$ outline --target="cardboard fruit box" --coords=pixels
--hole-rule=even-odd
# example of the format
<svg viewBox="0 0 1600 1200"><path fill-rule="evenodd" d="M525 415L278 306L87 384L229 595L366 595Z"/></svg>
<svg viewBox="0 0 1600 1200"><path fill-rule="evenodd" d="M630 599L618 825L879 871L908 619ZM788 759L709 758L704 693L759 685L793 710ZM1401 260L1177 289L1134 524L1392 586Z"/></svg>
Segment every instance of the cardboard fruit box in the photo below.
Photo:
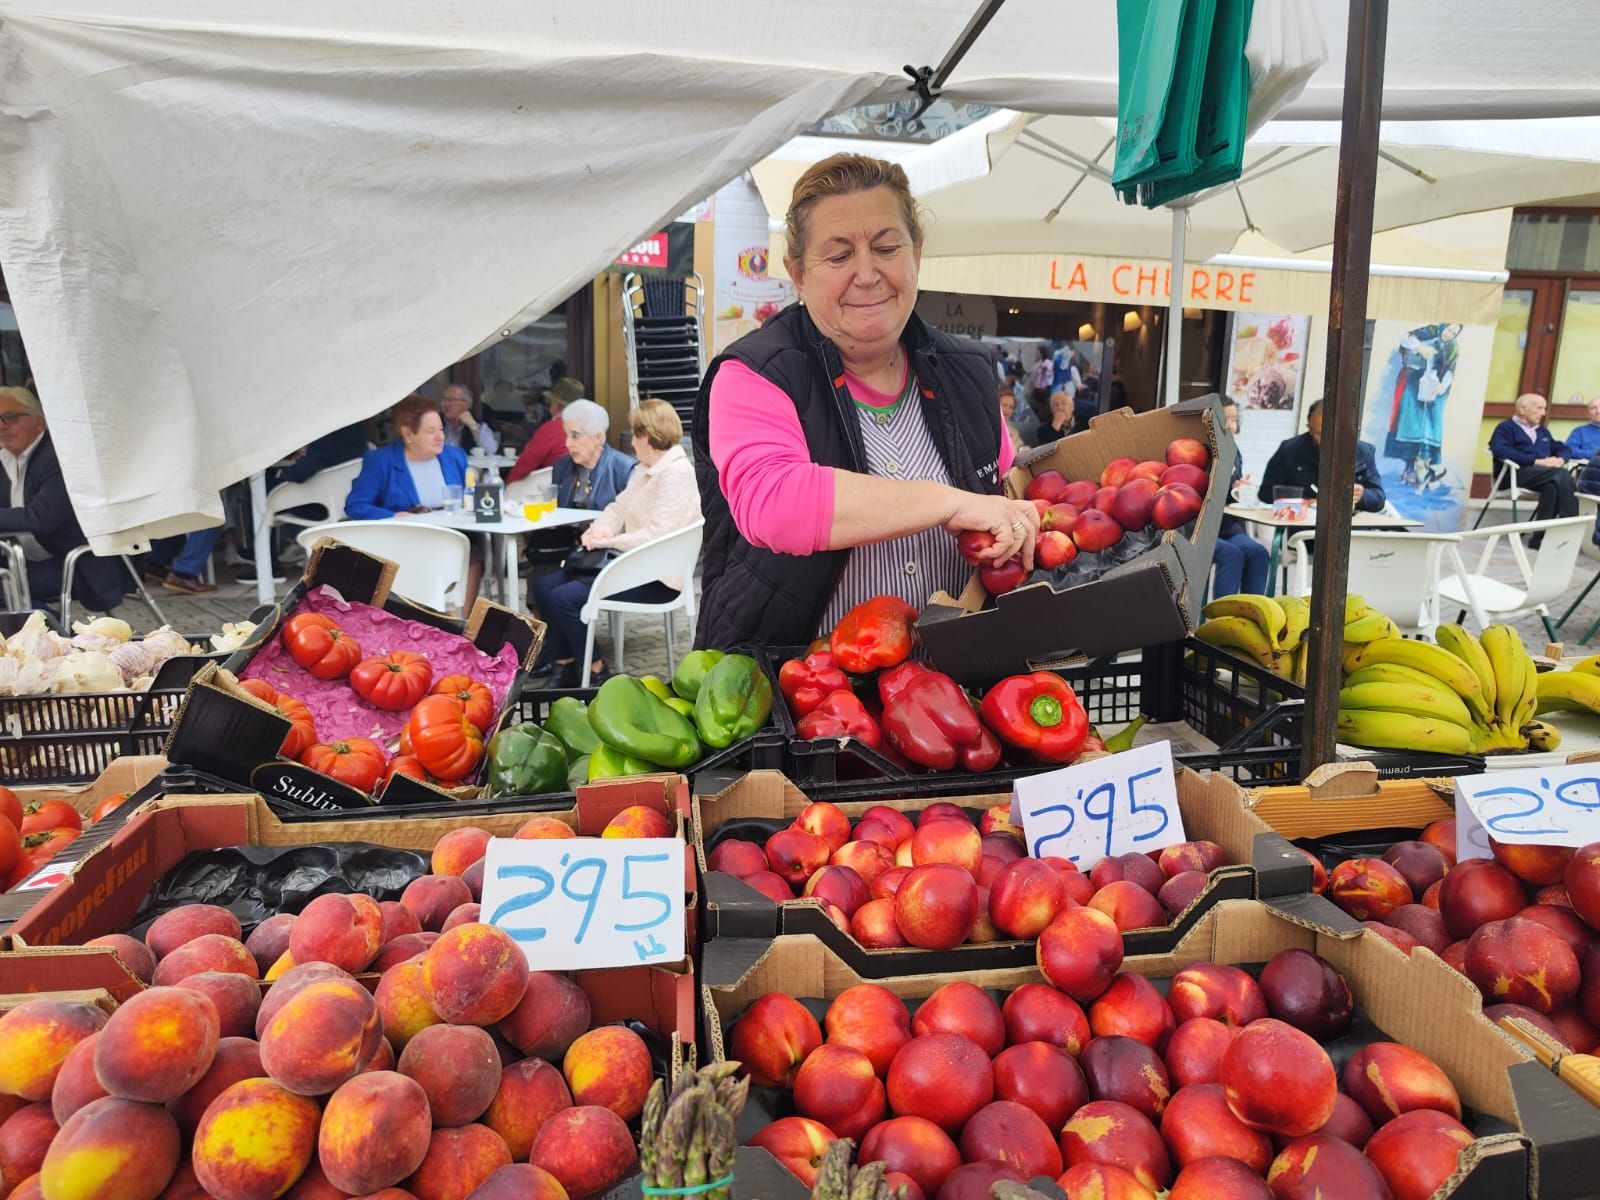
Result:
<svg viewBox="0 0 1600 1200"><path fill-rule="evenodd" d="M1065 438L1011 470L1004 481L1007 495L1021 497L1033 475L1054 469L1070 480L1099 479L1104 466L1117 457L1164 460L1168 444L1179 438L1195 438L1211 450L1210 480L1199 516L1188 527L1164 532L1153 547L1095 580L1058 592L1047 582L1025 585L998 597L992 604L975 571L959 598L935 592L917 626L932 661L960 683L974 685L1083 657L1094 657L1147 645L1181 640L1196 627L1224 506L1228 504L1236 445L1225 431L1219 399L1213 396L1143 413L1120 409L1094 417L1088 430Z"/></svg>
<svg viewBox="0 0 1600 1200"><path fill-rule="evenodd" d="M1304 896L1274 902L1224 901L1209 912L1170 953L1126 957L1121 970L1160 980L1197 961L1257 967L1282 950L1298 948L1320 955L1346 976L1357 1004L1357 1028L1329 1046L1337 1064L1366 1041L1394 1040L1424 1052L1444 1069L1458 1090L1477 1140L1463 1153L1457 1173L1436 1195L1468 1200L1510 1200L1514 1197L1560 1200L1593 1195L1593 1157L1600 1149L1600 1114L1534 1059L1529 1049L1483 1017L1478 991L1430 953L1403 955L1382 939L1367 935L1340 911L1318 897ZM775 990L803 1000L827 1001L864 980L817 938L785 937L772 942L726 941L708 944L703 955L703 1043L716 1058L724 1057L731 1025L756 997ZM910 1003L959 978L999 993L1044 980L1035 967L873 980ZM769 1155L751 1147L751 1170L734 1184L737 1195L761 1195L766 1200L801 1200L808 1190ZM753 1101L739 1139L746 1141L768 1117Z"/></svg>
<svg viewBox="0 0 1600 1200"><path fill-rule="evenodd" d="M427 853L447 831L473 826L507 838L532 814L560 819L581 835L598 835L613 816L630 805L646 805L672 818L681 836L687 834L688 784L681 776L652 776L606 781L583 788L572 811L536 813L498 809L441 817L402 817L364 822L353 829L349 822L283 823L258 795L163 798L142 806L108 842L74 865L63 883L11 909L9 897L0 897L0 993L54 990L65 987L103 987L121 998L141 986L110 950L82 946L83 941L127 930L157 882L191 853L237 846L282 847L311 846L354 841ZM698 901L694 860L686 847L684 868L686 947L694 948Z"/></svg>
<svg viewBox="0 0 1600 1200"><path fill-rule="evenodd" d="M312 551L304 576L280 603L269 610L247 642L221 666L205 666L191 682L165 748L167 760L224 778L269 798L279 808L314 813L367 808L373 805L449 805L463 793L399 774L373 797L277 754L290 725L269 706L239 689L236 678L259 652L279 637L284 620L295 612L310 590L327 586L348 601L366 604L399 618L463 636L485 654L496 655L509 643L515 650L518 668L497 711L495 728L514 704L544 639L543 622L480 598L465 621L439 613L392 593L396 564L325 538Z"/></svg>
<svg viewBox="0 0 1600 1200"><path fill-rule="evenodd" d="M1016 940L963 945L944 952L914 948L868 949L833 924L816 901L798 900L780 905L734 876L707 869L707 856L724 837L760 841L791 824L811 800L778 772L751 772L715 795L695 795L694 848L702 875L706 943L718 938L769 938L784 934L813 934L865 978L883 978L903 974L1027 965L1035 962L1035 941ZM1175 783L1187 837L1215 841L1228 853L1230 863L1211 871L1208 888L1167 926L1129 932L1125 938L1131 953L1170 949L1218 901L1308 892L1312 867L1302 855L1246 810L1235 785L1223 776L1179 769ZM933 801L909 789L886 789L883 798L838 803L853 823L868 809L879 803L914 816ZM982 795L938 796L967 810L974 820L988 807L1011 804L1010 792Z"/></svg>

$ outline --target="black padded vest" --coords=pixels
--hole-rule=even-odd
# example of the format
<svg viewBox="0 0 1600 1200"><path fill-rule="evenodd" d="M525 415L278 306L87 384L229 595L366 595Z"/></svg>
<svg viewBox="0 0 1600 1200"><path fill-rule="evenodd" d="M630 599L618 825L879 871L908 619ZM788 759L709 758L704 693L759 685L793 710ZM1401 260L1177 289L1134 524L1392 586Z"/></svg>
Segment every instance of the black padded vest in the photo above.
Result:
<svg viewBox="0 0 1600 1200"><path fill-rule="evenodd" d="M737 530L710 454L708 395L721 363L733 358L779 386L794 404L814 463L861 472L865 455L855 408L842 387L843 367L835 346L817 328L802 305L793 304L774 316L764 327L738 340L711 364L700 387L692 425L695 465L704 519L703 588L695 645L725 649L755 643L779 646L801 645L812 641L845 564L848 550L826 551L807 556L781 554L753 546ZM999 494L998 450L1001 433L993 352L984 344L934 331L913 313L902 335L921 390L922 411L938 450L956 485L972 492Z"/></svg>

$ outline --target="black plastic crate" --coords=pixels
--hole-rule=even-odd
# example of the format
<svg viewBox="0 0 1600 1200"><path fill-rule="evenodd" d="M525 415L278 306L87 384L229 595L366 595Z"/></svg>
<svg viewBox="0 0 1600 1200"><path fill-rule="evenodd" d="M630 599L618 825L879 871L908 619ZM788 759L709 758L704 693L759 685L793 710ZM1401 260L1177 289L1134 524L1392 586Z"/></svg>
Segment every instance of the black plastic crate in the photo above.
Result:
<svg viewBox="0 0 1600 1200"><path fill-rule="evenodd" d="M1183 720L1219 744L1218 751L1176 753L1174 761L1198 771L1220 770L1242 784L1288 783L1300 780L1300 705L1297 701L1259 720L1242 722L1221 739L1191 717L1188 676L1183 673L1182 643L1128 652L1058 669L1079 698L1092 725L1111 731L1143 715L1156 722ZM915 782L920 787L936 777L948 795L1007 788L1013 780L1048 769L1038 764L1010 766L985 774L957 773L939 777L906 769L870 747L849 739L800 740L787 701L775 686L774 717L788 744L786 774L807 793L838 788L841 798L860 798L893 785ZM802 647L764 651L764 665L775 682L781 662L805 654Z"/></svg>
<svg viewBox="0 0 1600 1200"><path fill-rule="evenodd" d="M186 655L170 658L159 670L150 688L142 692L0 697L0 779L13 786L81 783L93 781L119 754L160 755L191 678L202 667L218 656Z"/></svg>

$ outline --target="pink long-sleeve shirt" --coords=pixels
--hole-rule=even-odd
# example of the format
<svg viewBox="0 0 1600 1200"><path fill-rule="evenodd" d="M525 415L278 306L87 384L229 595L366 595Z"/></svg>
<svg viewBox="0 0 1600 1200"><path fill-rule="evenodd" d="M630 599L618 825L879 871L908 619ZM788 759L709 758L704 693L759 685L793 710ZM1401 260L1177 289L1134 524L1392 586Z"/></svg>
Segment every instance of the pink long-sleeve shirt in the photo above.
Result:
<svg viewBox="0 0 1600 1200"><path fill-rule="evenodd" d="M753 544L778 553L807 555L828 549L834 514L835 469L813 462L793 400L778 386L739 361L726 361L717 372L710 391L710 452L739 532ZM845 378L851 397L870 407L889 407L898 399L904 382L892 392L879 392L848 372ZM1016 455L1002 420L999 441L999 469L1002 476L1011 468Z"/></svg>

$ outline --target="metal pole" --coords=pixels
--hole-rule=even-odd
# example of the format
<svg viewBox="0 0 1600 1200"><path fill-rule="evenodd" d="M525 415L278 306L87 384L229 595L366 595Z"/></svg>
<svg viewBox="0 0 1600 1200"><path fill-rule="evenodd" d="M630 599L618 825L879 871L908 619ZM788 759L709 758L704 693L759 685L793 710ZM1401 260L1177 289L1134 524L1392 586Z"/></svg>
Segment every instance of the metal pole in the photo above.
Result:
<svg viewBox="0 0 1600 1200"><path fill-rule="evenodd" d="M1302 766L1305 773L1334 760L1338 701L1342 678L1342 625L1348 577L1350 522L1361 400L1359 389L1367 302L1388 6L1387 0L1353 0L1350 4L1336 201L1318 495L1305 722Z"/></svg>
<svg viewBox="0 0 1600 1200"><path fill-rule="evenodd" d="M1179 400L1183 304L1186 278L1185 271L1185 252L1187 207L1172 207L1171 212L1172 224L1169 287L1169 305L1167 314L1164 406L1175 405Z"/></svg>

